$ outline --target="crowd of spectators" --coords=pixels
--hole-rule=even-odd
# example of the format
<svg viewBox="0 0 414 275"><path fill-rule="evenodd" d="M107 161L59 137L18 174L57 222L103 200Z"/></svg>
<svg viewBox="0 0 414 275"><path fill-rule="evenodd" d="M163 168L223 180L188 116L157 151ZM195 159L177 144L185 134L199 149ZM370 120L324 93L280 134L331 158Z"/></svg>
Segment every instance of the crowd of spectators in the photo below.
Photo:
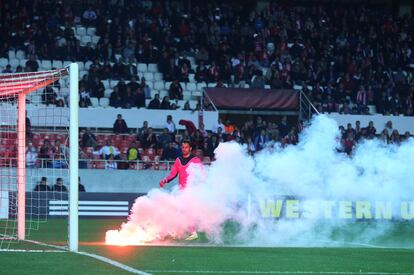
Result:
<svg viewBox="0 0 414 275"><path fill-rule="evenodd" d="M249 85L254 88L263 88L267 85L274 89L288 89L300 87L320 112L367 113L369 105L374 105L378 113L398 115L413 115L413 98L414 90L411 66L414 62L413 43L413 16L400 17L387 6L362 4L306 6L271 3L258 10L256 1L249 1L242 5L237 1L212 2L208 1L97 1L39 1L8 1L4 3L0 17L0 31L2 38L0 45L0 56L6 57L10 49L24 50L29 58L24 69L19 66L17 70L35 71L39 67L35 59L49 59L92 61L82 93L81 107L89 106L88 96L102 97L102 87L98 82L105 78L132 80L134 88L115 91L111 99L111 106L143 106L149 94L141 80L136 78L136 63L156 63L165 80L187 82L190 73L194 73L196 81L217 83L218 87ZM96 45L89 42L82 47L72 28L79 25L96 28L96 33L100 38ZM175 85L168 99L182 99L182 90ZM9 65L4 72L12 70Z"/></svg>

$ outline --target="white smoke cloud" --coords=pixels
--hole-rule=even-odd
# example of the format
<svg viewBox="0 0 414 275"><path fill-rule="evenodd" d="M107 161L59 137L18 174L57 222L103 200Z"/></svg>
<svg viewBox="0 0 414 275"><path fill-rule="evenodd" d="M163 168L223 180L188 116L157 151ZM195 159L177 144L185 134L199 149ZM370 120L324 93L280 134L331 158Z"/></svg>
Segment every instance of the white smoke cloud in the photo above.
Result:
<svg viewBox="0 0 414 275"><path fill-rule="evenodd" d="M261 246L287 245L292 246L316 246L341 245L345 242L368 243L392 230L394 223L382 221L371 222L340 219L334 215L329 219L323 217L326 213L326 207L321 207L321 202L334 202L337 209L339 201L365 201L372 204L371 214L375 215L374 205L378 202L391 202L393 214L401 210L400 201L413 201L414 185L412 174L412 163L414 163L414 144L413 139L399 146L386 146L379 141L366 141L358 146L352 159L338 152L338 126L335 121L324 116L318 116L302 134L298 145L284 148L275 147L272 152L266 151L256 154L254 158L245 153L245 148L234 142L220 144L215 152L216 160L212 165L201 170L197 167L191 167L188 187L183 191L176 190L170 193L163 190L156 189L137 199L132 209L128 222L122 225L120 229L107 232L107 243L118 244L137 244L148 241L161 240L170 234L181 238L194 228L205 233L211 242ZM314 217L297 219L287 218L263 218L260 202L267 199L275 200L286 197L299 199L304 202L294 211ZM230 219L238 228L231 238L225 237L226 226ZM405 212L414 219L414 203ZM286 214L286 199L281 210ZM351 225L356 223L360 223L355 228Z"/></svg>

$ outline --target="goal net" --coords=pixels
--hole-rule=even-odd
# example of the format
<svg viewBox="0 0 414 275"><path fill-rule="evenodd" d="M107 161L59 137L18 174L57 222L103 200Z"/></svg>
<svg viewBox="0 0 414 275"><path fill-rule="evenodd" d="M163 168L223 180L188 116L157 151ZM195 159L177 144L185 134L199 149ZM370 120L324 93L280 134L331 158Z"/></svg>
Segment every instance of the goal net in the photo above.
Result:
<svg viewBox="0 0 414 275"><path fill-rule="evenodd" d="M44 248L50 245L77 250L77 211L78 189L77 155L78 145L77 123L78 97L78 72L77 64L71 64L68 68L39 72L7 74L0 74L0 237L0 250Z"/></svg>

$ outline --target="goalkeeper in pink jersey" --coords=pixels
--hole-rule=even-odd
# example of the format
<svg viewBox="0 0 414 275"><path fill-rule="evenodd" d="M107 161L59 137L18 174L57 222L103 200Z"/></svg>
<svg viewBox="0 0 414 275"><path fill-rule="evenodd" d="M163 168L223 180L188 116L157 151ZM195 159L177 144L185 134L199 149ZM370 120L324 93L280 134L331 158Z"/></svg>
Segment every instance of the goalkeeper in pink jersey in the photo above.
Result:
<svg viewBox="0 0 414 275"><path fill-rule="evenodd" d="M184 140L181 147L182 153L182 157L178 157L175 161L170 173L168 176L160 181L160 187L163 188L166 184L174 179L178 174L179 178L179 186L180 190L184 190L187 184L188 173L187 170L191 163L201 165L201 160L197 157L191 154L192 148L190 143L188 140ZM194 227L190 229L192 231L191 235L186 238L186 240L193 240L198 238L197 232Z"/></svg>

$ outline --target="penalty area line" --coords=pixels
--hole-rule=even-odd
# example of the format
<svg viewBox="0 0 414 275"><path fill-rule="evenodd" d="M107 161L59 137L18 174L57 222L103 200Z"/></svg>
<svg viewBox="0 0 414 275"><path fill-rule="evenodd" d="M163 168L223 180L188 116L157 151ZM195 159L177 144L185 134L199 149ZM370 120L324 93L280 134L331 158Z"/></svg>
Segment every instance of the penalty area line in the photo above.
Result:
<svg viewBox="0 0 414 275"><path fill-rule="evenodd" d="M76 253L81 255L88 256L101 261L119 268L129 272L131 273L143 275L151 275L151 273L149 273L139 270L136 269L121 263L102 256L90 253L84 252L76 252Z"/></svg>
<svg viewBox="0 0 414 275"><path fill-rule="evenodd" d="M331 274L340 275L353 274L358 275L356 274L363 275L414 275L414 273L396 272L366 272L360 271L362 272L329 271L272 271L215 271L209 270L211 271L205 270L206 271L198 270L192 270L194 271L186 270L147 270L147 272L158 273L178 273L201 274L299 274L304 275L308 274L315 275L327 275Z"/></svg>
<svg viewBox="0 0 414 275"><path fill-rule="evenodd" d="M98 255L90 253L77 251L78 252L73 252L75 253L83 256L87 256L101 261L111 265L129 272L134 274L147 275L151 275L151 273L149 273L135 269L129 266L123 264L114 260ZM70 252L64 247L58 246L44 243L37 241L29 240L25 240L28 242L34 243L40 245L48 247L52 247L60 249L63 249L59 251L66 252Z"/></svg>

